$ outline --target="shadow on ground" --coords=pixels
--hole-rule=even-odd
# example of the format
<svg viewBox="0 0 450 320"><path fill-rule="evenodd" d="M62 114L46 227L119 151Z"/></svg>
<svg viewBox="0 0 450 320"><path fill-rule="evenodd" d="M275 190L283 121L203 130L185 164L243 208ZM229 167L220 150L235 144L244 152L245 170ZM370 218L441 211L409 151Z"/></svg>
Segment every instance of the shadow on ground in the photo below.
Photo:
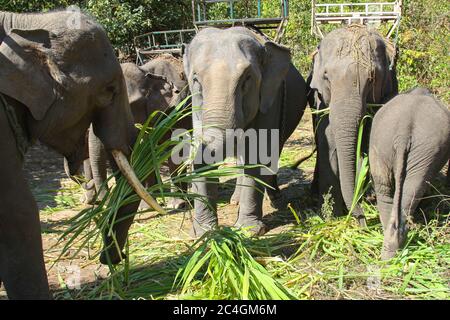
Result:
<svg viewBox="0 0 450 320"><path fill-rule="evenodd" d="M67 178L64 172L63 161L63 157L57 153L42 144L38 142L30 148L25 157L24 165L24 169L27 180L40 210L44 209L47 207L54 207L58 206L58 202L56 201L56 197L61 188L63 188L62 180Z"/></svg>

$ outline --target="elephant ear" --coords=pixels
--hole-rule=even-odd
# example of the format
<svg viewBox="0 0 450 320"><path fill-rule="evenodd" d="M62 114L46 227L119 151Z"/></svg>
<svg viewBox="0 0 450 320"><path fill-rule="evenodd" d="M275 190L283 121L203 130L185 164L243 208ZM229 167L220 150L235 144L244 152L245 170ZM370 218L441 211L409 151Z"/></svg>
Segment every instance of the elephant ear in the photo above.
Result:
<svg viewBox="0 0 450 320"><path fill-rule="evenodd" d="M320 57L319 48L317 48L317 49L312 55L312 69L309 78L309 85L311 89L316 90L320 92L322 91L320 85L323 80L323 76L322 78L323 72L319 71L320 66L319 57Z"/></svg>
<svg viewBox="0 0 450 320"><path fill-rule="evenodd" d="M189 60L189 45L184 45L183 48L183 55L182 59L183 63L184 74L187 78L188 81L190 81L191 77L191 68Z"/></svg>
<svg viewBox="0 0 450 320"><path fill-rule="evenodd" d="M261 99L260 110L263 114L267 113L273 104L277 96L278 91L290 67L291 59L290 50L287 48L270 41L264 43L265 54L264 58L261 88Z"/></svg>
<svg viewBox="0 0 450 320"><path fill-rule="evenodd" d="M122 63L121 66L127 90L128 99L130 104L132 104L143 98L144 98L145 94L144 90L146 85L145 72L139 67L133 63Z"/></svg>
<svg viewBox="0 0 450 320"><path fill-rule="evenodd" d="M28 107L33 117L37 120L42 120L48 110L53 104L57 98L56 88L58 84L58 69L51 60L48 54L51 45L50 34L47 30L38 29L36 30L11 30L9 34L4 38L0 46L0 92L13 98Z"/></svg>

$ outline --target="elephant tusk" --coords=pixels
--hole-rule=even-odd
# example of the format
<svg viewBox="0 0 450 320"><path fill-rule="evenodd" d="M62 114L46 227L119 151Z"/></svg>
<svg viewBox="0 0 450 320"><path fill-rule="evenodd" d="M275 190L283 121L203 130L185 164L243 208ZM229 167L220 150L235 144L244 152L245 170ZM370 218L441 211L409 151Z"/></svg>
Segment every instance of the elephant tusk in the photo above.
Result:
<svg viewBox="0 0 450 320"><path fill-rule="evenodd" d="M121 151L117 150L112 150L112 155L120 170L127 180L130 185L135 191L147 204L158 212L162 214L166 214L166 212L157 202L146 190L137 177L134 171L128 161L126 157Z"/></svg>

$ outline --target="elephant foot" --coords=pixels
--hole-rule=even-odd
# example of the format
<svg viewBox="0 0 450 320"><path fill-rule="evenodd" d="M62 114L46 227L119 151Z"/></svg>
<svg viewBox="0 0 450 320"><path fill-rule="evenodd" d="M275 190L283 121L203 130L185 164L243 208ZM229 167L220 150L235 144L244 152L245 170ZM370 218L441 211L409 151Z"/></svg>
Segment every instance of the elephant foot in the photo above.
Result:
<svg viewBox="0 0 450 320"><path fill-rule="evenodd" d="M82 197L81 202L88 205L95 205L96 193L94 182L93 180L90 181L86 183L85 184L84 182L82 186L85 191L83 196Z"/></svg>
<svg viewBox="0 0 450 320"><path fill-rule="evenodd" d="M389 260L391 259L396 255L397 251L397 250L392 251L385 248L383 248L381 255L381 260Z"/></svg>
<svg viewBox="0 0 450 320"><path fill-rule="evenodd" d="M399 247L398 243L392 243L391 241L387 241L385 240L383 244L381 255L381 260L388 260L394 257L396 254L400 246Z"/></svg>
<svg viewBox="0 0 450 320"><path fill-rule="evenodd" d="M168 207L171 208L179 210L184 210L188 209L189 205L187 201L183 199L179 198L172 198L169 200Z"/></svg>
<svg viewBox="0 0 450 320"><path fill-rule="evenodd" d="M262 221L258 220L246 221L242 221L238 220L235 224L234 226L239 229L240 229L249 234L249 236L259 236L263 235L268 231L266 226Z"/></svg>
<svg viewBox="0 0 450 320"><path fill-rule="evenodd" d="M277 209L285 209L286 207L286 203L285 198L281 192L280 190L272 190L267 192L270 202L272 208Z"/></svg>
<svg viewBox="0 0 450 320"><path fill-rule="evenodd" d="M363 211L361 207L357 206L358 207L354 208L352 215L357 220L358 224L361 228L367 228L367 222Z"/></svg>
<svg viewBox="0 0 450 320"><path fill-rule="evenodd" d="M194 238L199 238L203 236L206 233L218 227L218 223L217 220L215 220L208 222L204 223L200 223L199 221L194 218L193 225L191 232L191 236Z"/></svg>

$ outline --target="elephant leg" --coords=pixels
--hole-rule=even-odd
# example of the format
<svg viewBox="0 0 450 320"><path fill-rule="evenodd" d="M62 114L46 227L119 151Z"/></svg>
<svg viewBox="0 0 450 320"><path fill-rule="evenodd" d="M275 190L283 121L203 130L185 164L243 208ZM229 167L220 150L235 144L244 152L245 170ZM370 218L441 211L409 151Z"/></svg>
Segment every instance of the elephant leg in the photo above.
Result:
<svg viewBox="0 0 450 320"><path fill-rule="evenodd" d="M169 207L176 209L187 209L188 207L188 203L185 199L177 197L172 197L169 201ZM172 191L177 193L181 192L186 193L188 189L188 187L187 183L182 182L184 183L179 183L175 185L172 185L171 189ZM178 165L174 164L171 158L169 158L168 163L169 169L171 176L177 171L178 167ZM181 173L185 173L185 170L184 172Z"/></svg>
<svg viewBox="0 0 450 320"><path fill-rule="evenodd" d="M331 210L331 214L334 216L342 216L346 214L345 206L340 187L338 175L337 163L337 159L335 149L331 154L329 159L325 159L321 158L319 160L318 168L320 171L320 178L318 182L319 194L320 194L319 205L323 210ZM331 206L330 208L326 206Z"/></svg>
<svg viewBox="0 0 450 320"><path fill-rule="evenodd" d="M114 237L106 233L103 234L103 240L104 246L102 252L100 256L100 262L105 265L110 263L113 264L117 264L121 261L127 257L122 251L126 242L128 235L129 228L132 224L139 205L139 201L135 202L124 206L119 209L114 221L110 220L108 225L114 224L112 229ZM108 232L110 228L108 227L105 232Z"/></svg>
<svg viewBox="0 0 450 320"><path fill-rule="evenodd" d="M21 190L20 204L7 201L2 203L2 209L0 209L0 218L1 222L0 233L0 241L1 245L0 254L0 274L7 292L9 299L50 299L50 295L44 261L39 216L37 206L30 192ZM17 194L8 194L11 199L17 198Z"/></svg>
<svg viewBox="0 0 450 320"><path fill-rule="evenodd" d="M193 230L194 236L199 237L203 235L206 232L218 226L217 208L218 188L218 179L206 178L200 178L195 180L192 185L193 193L200 195L203 199L195 199L194 202L195 211L193 219Z"/></svg>
<svg viewBox="0 0 450 320"><path fill-rule="evenodd" d="M9 299L50 299L50 295L44 261L39 216L37 206L30 191L27 188L25 179L19 183L15 183L15 185L21 185L20 191L15 188L11 188L10 192L2 193L5 199L0 210L0 275L4 283ZM20 201L17 201L17 194L20 194ZM15 176L15 181L23 179Z"/></svg>
<svg viewBox="0 0 450 320"><path fill-rule="evenodd" d="M391 215L393 206L394 199L393 194L393 188L389 185L389 181L381 182L374 180L375 190L377 202L377 207L380 215L380 219L384 230L385 230L388 224L390 215Z"/></svg>
<svg viewBox="0 0 450 320"><path fill-rule="evenodd" d="M242 184L241 188L239 212L238 219L235 225L236 227L245 228L251 233L256 235L260 235L266 233L266 227L262 220L263 213L262 210L262 206L264 194L264 187L255 181L252 177L257 177L264 180L264 177L260 175L260 168L249 168L244 170L246 175L242 177Z"/></svg>
<svg viewBox="0 0 450 320"><path fill-rule="evenodd" d="M264 224L262 220L263 213L262 208L263 204L265 187L255 179L260 180L269 185L274 174L260 167L248 167L244 169L245 175L241 177L241 184L240 199L238 217L235 226L240 228L244 228L253 235L261 235L267 232L267 228ZM261 149L251 147L255 144L259 146L264 137L259 135L263 132L258 130L256 137L258 141L245 140L244 156L242 159L240 153L237 156L243 160L246 165L254 165L253 160L261 161ZM266 148L267 152L272 152L271 145L271 135L267 135ZM261 118L260 123L256 126L260 128L264 125L271 124L265 119ZM271 167L271 163L267 163L267 167ZM257 157L253 156L256 151ZM276 151L279 151L278 146Z"/></svg>
<svg viewBox="0 0 450 320"><path fill-rule="evenodd" d="M337 153L336 147L334 141L334 136L329 125L328 117L324 117L320 122L317 129L318 139L318 151L315 171L319 172L317 181L319 194L319 206L325 210L325 200L327 199L332 202L332 214L335 216L341 216L346 214L345 206L340 187Z"/></svg>
<svg viewBox="0 0 450 320"><path fill-rule="evenodd" d="M11 131L2 107L0 110L0 150L2 150L0 172L3 182L0 187L0 276L6 289L9 299L51 299L44 260L38 207L29 188L24 174L22 170L23 163L18 154L15 138Z"/></svg>
<svg viewBox="0 0 450 320"><path fill-rule="evenodd" d="M310 189L311 190L311 194L316 195L316 196L320 194L319 187L319 174L320 170L319 169L318 160L320 156L319 151L319 149L317 149L316 157L316 161L314 169L313 178Z"/></svg>
<svg viewBox="0 0 450 320"><path fill-rule="evenodd" d="M94 179L93 181L93 176L89 158L83 161L84 175L86 181L82 186L84 190L84 203L89 205L93 205L95 202L96 193Z"/></svg>
<svg viewBox="0 0 450 320"><path fill-rule="evenodd" d="M421 174L417 176L407 176L400 188L397 186L401 185L397 183L393 202L392 209L387 220L384 224L384 239L383 248L381 256L382 261L392 258L396 253L398 249L402 247L406 239L408 228L408 218L416 209L425 190L425 183Z"/></svg>
<svg viewBox="0 0 450 320"><path fill-rule="evenodd" d="M240 199L241 187L243 180L242 182L242 178L244 177L240 176L238 178L237 176L235 188L232 196L230 200L230 203L234 205L239 205Z"/></svg>
<svg viewBox="0 0 450 320"><path fill-rule="evenodd" d="M128 237L128 232L133 222L141 200L139 200L132 203L125 205L118 209L117 214L108 221L108 225L103 234L103 249L99 259L102 264L117 264L127 256L122 252ZM154 184L156 180L154 176L150 176L145 183L150 185ZM118 171L116 163L111 160L110 162L113 171ZM112 224L112 234L109 233Z"/></svg>
<svg viewBox="0 0 450 320"><path fill-rule="evenodd" d="M92 173L93 178L98 196L98 200L102 200L106 194L106 190L107 186L102 187L107 179L107 155L104 147L102 143L98 137L94 133L92 126L89 129L89 156Z"/></svg>
<svg viewBox="0 0 450 320"><path fill-rule="evenodd" d="M397 150L400 155L397 161L395 176L395 191L391 214L384 230L384 240L382 254L382 259L389 259L393 257L399 248L401 248L406 240L408 229L408 221L415 212L427 188L427 182L434 178L447 160L445 157L436 155L435 157L427 155L424 159L417 159L417 153L406 158L406 150L401 153ZM424 153L419 155L423 157Z"/></svg>

